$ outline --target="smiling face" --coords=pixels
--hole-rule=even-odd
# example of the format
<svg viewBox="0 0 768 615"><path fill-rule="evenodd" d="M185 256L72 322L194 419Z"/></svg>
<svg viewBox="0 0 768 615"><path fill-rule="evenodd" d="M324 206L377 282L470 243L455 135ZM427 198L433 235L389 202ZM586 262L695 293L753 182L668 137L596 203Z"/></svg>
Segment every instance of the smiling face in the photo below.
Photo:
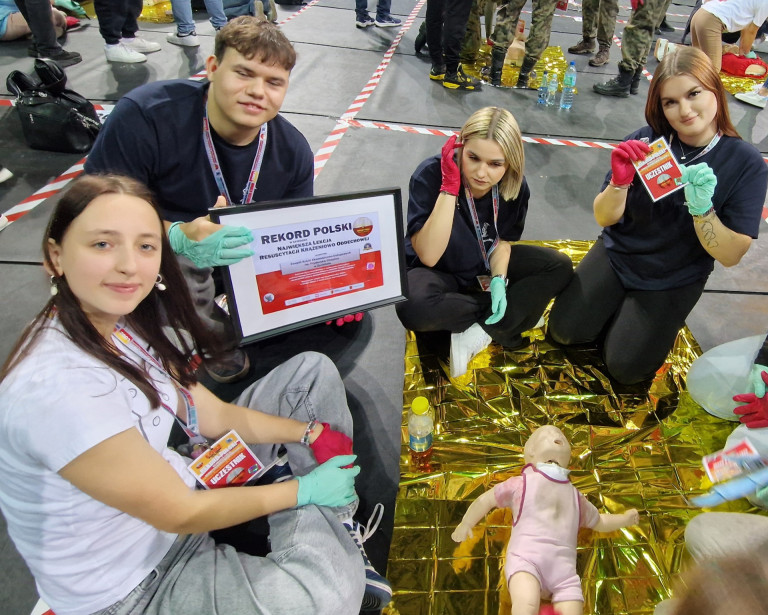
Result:
<svg viewBox="0 0 768 615"><path fill-rule="evenodd" d="M290 75L288 70L278 65L262 63L254 57L249 59L232 48L227 48L220 62L213 56L209 57L206 64L208 78L211 83L208 94L207 109L211 124L217 133L227 141L235 145L246 145L255 139L262 124L274 118L280 109L286 94Z"/></svg>
<svg viewBox="0 0 768 615"><path fill-rule="evenodd" d="M460 166L464 180L474 198L480 198L489 192L493 186L499 183L507 170L508 166L502 149L496 141L489 139L472 138L466 141L461 149Z"/></svg>
<svg viewBox="0 0 768 615"><path fill-rule="evenodd" d="M132 312L136 307L152 290L160 269L162 224L154 208L140 197L123 194L104 194L95 198L70 224L60 243L49 238L48 254L57 277L63 277L89 320L102 335L109 339L118 319Z"/></svg>
<svg viewBox="0 0 768 615"><path fill-rule="evenodd" d="M525 463L555 463L563 468L568 468L571 455L571 448L567 439L560 429L551 425L545 425L535 430L526 442L524 450L524 457Z"/></svg>
<svg viewBox="0 0 768 615"><path fill-rule="evenodd" d="M716 97L714 93L704 88L699 80L687 74L670 77L661 85L660 96L663 113L670 125L677 133L682 142L693 147L701 147L707 145L717 132L717 124L715 118L718 109Z"/></svg>

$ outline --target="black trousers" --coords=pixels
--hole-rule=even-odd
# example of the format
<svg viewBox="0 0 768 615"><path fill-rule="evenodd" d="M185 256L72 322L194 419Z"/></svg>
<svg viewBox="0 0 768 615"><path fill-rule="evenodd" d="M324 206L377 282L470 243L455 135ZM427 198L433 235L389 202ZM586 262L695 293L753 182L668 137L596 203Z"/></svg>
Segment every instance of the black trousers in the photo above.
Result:
<svg viewBox="0 0 768 615"><path fill-rule="evenodd" d="M697 302L703 290L706 280L673 289L658 291L626 289L612 268L603 241L599 239L576 269L572 281L556 300L550 315L548 331L554 340L565 345L599 342L607 369L613 378L622 384L634 384L651 378L665 360L686 318Z"/></svg>
<svg viewBox="0 0 768 615"><path fill-rule="evenodd" d="M98 20L100 33L107 44L117 44L121 38L132 38L138 30L138 17L141 13L143 5L142 0L94 0L94 7Z"/></svg>
<svg viewBox="0 0 768 615"><path fill-rule="evenodd" d="M62 49L57 41L51 15L52 11L50 0L16 0L16 4L30 28L36 44L38 51L42 53L47 53Z"/></svg>
<svg viewBox="0 0 768 615"><path fill-rule="evenodd" d="M514 245L511 249L510 263L508 268L507 307L504 317L497 324L487 325L483 322L491 315L491 293L464 286L454 275L425 267L417 267L408 271L408 300L396 305L397 314L404 326L410 330L422 332L437 331L461 332L478 322L496 342L506 346L519 346L519 334L535 325L551 299L567 286L573 274L573 266L569 258L556 250L534 246Z"/></svg>
<svg viewBox="0 0 768 615"><path fill-rule="evenodd" d="M426 32L428 48L433 65L437 66L445 64L447 73L455 73L458 67L461 48L473 0L428 0L426 15Z"/></svg>

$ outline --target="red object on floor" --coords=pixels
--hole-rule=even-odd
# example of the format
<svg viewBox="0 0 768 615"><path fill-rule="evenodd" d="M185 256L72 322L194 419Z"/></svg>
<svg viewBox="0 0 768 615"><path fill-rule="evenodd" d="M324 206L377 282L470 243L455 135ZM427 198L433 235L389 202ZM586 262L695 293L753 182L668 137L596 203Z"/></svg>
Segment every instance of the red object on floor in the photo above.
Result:
<svg viewBox="0 0 768 615"><path fill-rule="evenodd" d="M759 58L751 59L744 56L738 56L731 53L727 53L722 55L722 71L731 75L739 77L745 77L757 79L763 79L768 71L768 65ZM745 71L751 67L750 74Z"/></svg>
<svg viewBox="0 0 768 615"><path fill-rule="evenodd" d="M81 23L81 22L78 18L70 16L66 16L66 22L67 30L71 30L80 27Z"/></svg>

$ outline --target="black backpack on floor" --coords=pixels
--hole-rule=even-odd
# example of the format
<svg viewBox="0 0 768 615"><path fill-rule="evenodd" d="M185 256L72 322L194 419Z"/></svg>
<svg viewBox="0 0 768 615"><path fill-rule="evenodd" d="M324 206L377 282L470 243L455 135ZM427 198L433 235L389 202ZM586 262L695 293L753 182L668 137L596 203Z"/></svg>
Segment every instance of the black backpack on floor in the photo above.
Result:
<svg viewBox="0 0 768 615"><path fill-rule="evenodd" d="M100 121L93 105L86 99L72 90L66 88L66 75L63 70L55 61L48 59L37 59L34 64L35 74L31 75L15 70L8 75L6 85L9 91L16 95L15 105L21 122L23 132L28 145L34 149L70 153L85 153L90 150L101 127Z"/></svg>

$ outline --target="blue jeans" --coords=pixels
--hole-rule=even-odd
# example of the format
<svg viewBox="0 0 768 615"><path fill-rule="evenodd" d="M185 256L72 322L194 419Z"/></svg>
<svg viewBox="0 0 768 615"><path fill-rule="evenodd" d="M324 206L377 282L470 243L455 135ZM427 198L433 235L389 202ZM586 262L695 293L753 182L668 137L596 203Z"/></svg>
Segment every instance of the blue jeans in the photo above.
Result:
<svg viewBox="0 0 768 615"><path fill-rule="evenodd" d="M195 24L191 4L191 0L172 0L172 8L173 16L177 26L178 33L182 35L188 34L195 31ZM223 27L227 22L227 18L224 12L222 0L204 0L206 10L210 17L210 23L217 29Z"/></svg>
<svg viewBox="0 0 768 615"><path fill-rule="evenodd" d="M208 534L179 536L167 554L137 587L122 600L101 611L97 615L164 615L168 613L219 613L265 615L292 613L331 615L357 615L363 598L365 575L361 553L340 520L353 516L357 506L357 499L349 505L333 508L310 505L280 511L269 516L271 553L265 557L246 555L225 544L216 544ZM332 360L319 353L307 352L293 357L247 388L234 403L278 415L304 421L315 419L328 423L335 429L352 436L352 419L347 406L345 388ZM305 474L318 465L310 449L298 443L286 444L290 467L295 475ZM276 457L278 445L250 445L255 454L267 465Z"/></svg>
<svg viewBox="0 0 768 615"><path fill-rule="evenodd" d="M376 18L386 18L390 16L391 0L379 0L377 5L376 14ZM368 15L367 0L356 0L356 15L361 16Z"/></svg>

